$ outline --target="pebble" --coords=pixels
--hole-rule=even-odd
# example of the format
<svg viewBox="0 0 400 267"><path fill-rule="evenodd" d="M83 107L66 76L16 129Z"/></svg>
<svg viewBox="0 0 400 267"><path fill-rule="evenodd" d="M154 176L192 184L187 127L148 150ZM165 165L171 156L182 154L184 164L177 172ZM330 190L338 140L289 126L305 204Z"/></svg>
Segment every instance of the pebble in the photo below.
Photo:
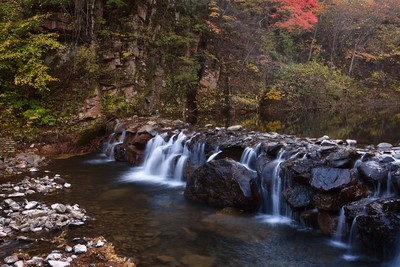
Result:
<svg viewBox="0 0 400 267"><path fill-rule="evenodd" d="M18 256L14 255L13 255L6 257L4 260L4 262L7 264L12 264L18 261L19 260Z"/></svg>
<svg viewBox="0 0 400 267"><path fill-rule="evenodd" d="M87 248L86 246L81 244L78 244L74 246L74 253L79 254L85 253L87 252Z"/></svg>

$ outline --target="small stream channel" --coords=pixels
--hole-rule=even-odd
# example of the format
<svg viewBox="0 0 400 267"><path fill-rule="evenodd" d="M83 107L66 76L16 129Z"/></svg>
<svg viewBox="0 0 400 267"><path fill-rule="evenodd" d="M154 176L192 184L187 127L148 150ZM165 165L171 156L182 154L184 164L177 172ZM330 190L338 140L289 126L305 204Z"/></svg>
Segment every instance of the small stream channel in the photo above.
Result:
<svg viewBox="0 0 400 267"><path fill-rule="evenodd" d="M343 266L380 266L379 261L364 256L354 261L347 261L343 258L344 250L331 245L329 239L314 231L287 224L267 223L264 216L259 214L253 215L224 212L186 201L183 196L184 187L154 182L136 181L126 182L126 174L133 175L136 171L127 164L110 161L103 155L87 155L53 162L47 169L53 174L58 173L73 185L68 191L45 197L48 201L73 204L79 203L93 220L84 226L67 230L67 238L71 240L75 237L93 237L101 235L114 244L118 253L124 256L131 257L141 266Z"/></svg>

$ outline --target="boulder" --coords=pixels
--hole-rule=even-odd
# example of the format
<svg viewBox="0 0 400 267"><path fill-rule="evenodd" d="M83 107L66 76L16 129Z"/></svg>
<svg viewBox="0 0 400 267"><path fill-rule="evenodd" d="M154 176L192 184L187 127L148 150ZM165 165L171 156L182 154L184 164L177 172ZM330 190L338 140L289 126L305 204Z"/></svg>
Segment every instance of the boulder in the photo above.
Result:
<svg viewBox="0 0 400 267"><path fill-rule="evenodd" d="M229 158L219 160L213 160L201 166L188 178L184 196L188 199L208 204L208 205L220 208L230 207L250 212L254 212L260 209L261 199L254 172L248 170L241 164Z"/></svg>
<svg viewBox="0 0 400 267"><path fill-rule="evenodd" d="M366 180L365 181L371 184L375 184L378 182L385 182L387 178L388 174L388 169L378 163L379 162L373 161L365 161L367 162L362 162L358 167L357 169L362 177Z"/></svg>
<svg viewBox="0 0 400 267"><path fill-rule="evenodd" d="M338 217L336 213L325 211L322 210L318 212L318 225L321 231L324 235L331 235L336 231L337 225L337 221Z"/></svg>
<svg viewBox="0 0 400 267"><path fill-rule="evenodd" d="M339 149L339 150L327 156L326 159L329 165L330 166L336 168L350 167L352 166L354 161L353 159L357 154L357 152L353 149Z"/></svg>
<svg viewBox="0 0 400 267"><path fill-rule="evenodd" d="M385 256L385 253L392 252L397 248L397 244L399 240L400 226L400 199L392 198L387 199L378 199L371 202L366 205L363 213L362 213L356 217L357 227L359 235L359 238L365 246L374 250L374 251L378 252L379 256Z"/></svg>
<svg viewBox="0 0 400 267"><path fill-rule="evenodd" d="M308 186L297 183L294 182L294 183L283 192L283 195L286 200L290 206L293 211L294 209L294 211L303 209L309 206L311 203L314 193L313 189Z"/></svg>
<svg viewBox="0 0 400 267"><path fill-rule="evenodd" d="M337 193L324 193L316 194L313 198L313 203L316 208L323 210L336 212L340 210L342 206L343 206L352 202L360 199L366 197L372 193L369 188L360 184L355 185L347 187L343 189Z"/></svg>
<svg viewBox="0 0 400 267"><path fill-rule="evenodd" d="M357 179L355 173L347 169L342 169L326 167L317 167L312 170L310 184L312 187L318 191L323 192L336 191L355 183Z"/></svg>

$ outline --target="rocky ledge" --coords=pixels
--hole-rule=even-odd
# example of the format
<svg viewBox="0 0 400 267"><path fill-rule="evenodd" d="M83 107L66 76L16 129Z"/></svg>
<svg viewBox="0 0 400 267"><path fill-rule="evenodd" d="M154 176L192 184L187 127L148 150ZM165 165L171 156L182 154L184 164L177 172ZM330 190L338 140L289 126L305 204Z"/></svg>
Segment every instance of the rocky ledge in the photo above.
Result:
<svg viewBox="0 0 400 267"><path fill-rule="evenodd" d="M151 120L134 117L124 121L117 121L107 127L113 130L104 150L118 161L126 161L134 165L140 165L149 154L156 141L149 143L157 137L157 141L163 144L164 161L168 159L171 169L175 169L182 164L182 179L186 181L185 197L190 200L204 203L219 208L229 207L250 212L264 212L281 216L289 216L293 219L320 230L324 235L337 235L340 213L344 208L346 217L342 229L349 229L352 224L357 224L359 239L368 248L380 257L390 256L399 241L400 225L400 203L399 199L400 187L400 148L386 143L381 143L377 147L371 146L359 148L356 140L335 140L325 136L318 138L302 138L274 133L249 132L240 125L225 128L208 125L204 128L195 128L180 121Z"/></svg>

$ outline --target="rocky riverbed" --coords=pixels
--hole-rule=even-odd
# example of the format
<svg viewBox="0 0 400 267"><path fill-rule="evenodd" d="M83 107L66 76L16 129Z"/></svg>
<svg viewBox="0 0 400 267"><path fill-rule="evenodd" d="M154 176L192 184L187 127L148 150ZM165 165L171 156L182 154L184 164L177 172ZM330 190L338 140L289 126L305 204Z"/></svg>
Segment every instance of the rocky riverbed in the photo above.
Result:
<svg viewBox="0 0 400 267"><path fill-rule="evenodd" d="M18 242L23 246L39 246L46 243L45 247L52 248L47 253L43 252L39 255L30 255L17 248L13 253L2 253L0 248L1 261L3 261L3 266L88 266L94 262L97 266L136 266L131 260L117 256L111 243L107 242L103 237L93 238L76 238L70 243L63 238L63 232L66 228L77 227L83 227L89 218L84 209L77 204L61 203L47 203L37 200L39 195L57 194L60 190L71 190L72 185L57 174L51 177L47 175L33 178L27 176L23 179L15 178L11 181L3 176L20 175L28 171L32 174L36 172L45 165L45 159L31 151L10 156L11 154L2 157L1 172L0 178L4 181L0 185L0 247L6 248L10 243ZM49 240L45 233L62 232L58 236L54 234ZM15 153L14 149L7 151Z"/></svg>

